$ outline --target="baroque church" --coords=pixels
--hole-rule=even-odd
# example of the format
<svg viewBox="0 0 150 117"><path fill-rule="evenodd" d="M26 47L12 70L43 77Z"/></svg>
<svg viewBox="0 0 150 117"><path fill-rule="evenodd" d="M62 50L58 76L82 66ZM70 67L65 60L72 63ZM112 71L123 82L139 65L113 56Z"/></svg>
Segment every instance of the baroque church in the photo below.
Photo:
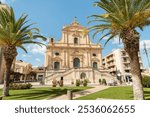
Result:
<svg viewBox="0 0 150 117"><path fill-rule="evenodd" d="M71 24L62 28L62 35L61 39L57 42L54 41L54 39L51 39L47 46L47 50L45 56L45 65L46 69L45 80L46 83L52 83L53 79L59 80L62 79L64 80L64 84L70 84L71 82L75 82L76 79L82 79L86 78L87 79L92 83L98 83L98 79L105 77L106 80L110 80L111 76L113 78L108 72L103 69L102 64L102 48L100 44L93 44L90 39L88 31L88 29L82 26L75 20L74 20Z"/></svg>

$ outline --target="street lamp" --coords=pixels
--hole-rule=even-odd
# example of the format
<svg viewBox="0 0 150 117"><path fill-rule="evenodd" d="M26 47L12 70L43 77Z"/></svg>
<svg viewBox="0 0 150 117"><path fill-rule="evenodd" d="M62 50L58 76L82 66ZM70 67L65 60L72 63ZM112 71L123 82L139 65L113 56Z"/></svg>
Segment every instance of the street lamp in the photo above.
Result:
<svg viewBox="0 0 150 117"><path fill-rule="evenodd" d="M118 73L117 76L117 78L120 82L121 85L121 73Z"/></svg>

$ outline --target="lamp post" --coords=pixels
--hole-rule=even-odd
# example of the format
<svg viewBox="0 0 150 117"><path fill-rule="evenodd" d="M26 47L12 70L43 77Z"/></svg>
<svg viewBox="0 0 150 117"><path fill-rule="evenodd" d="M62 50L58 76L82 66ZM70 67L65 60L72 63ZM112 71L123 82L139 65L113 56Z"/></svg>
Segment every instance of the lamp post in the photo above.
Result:
<svg viewBox="0 0 150 117"><path fill-rule="evenodd" d="M117 75L118 79L121 85L121 75L120 71Z"/></svg>

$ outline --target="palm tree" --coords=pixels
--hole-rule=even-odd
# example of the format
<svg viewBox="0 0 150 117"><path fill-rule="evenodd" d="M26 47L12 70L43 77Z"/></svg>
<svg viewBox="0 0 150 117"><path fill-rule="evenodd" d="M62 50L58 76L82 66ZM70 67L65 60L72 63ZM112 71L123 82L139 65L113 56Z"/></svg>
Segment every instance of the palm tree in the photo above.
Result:
<svg viewBox="0 0 150 117"><path fill-rule="evenodd" d="M95 5L102 9L106 11L106 13L101 15L92 15L91 17L93 18L89 23L93 22L97 24L93 24L90 28L91 31L94 31L93 37L94 37L98 34L103 32L105 34L99 39L101 40L106 37L108 37L107 41L106 41L105 45L116 36L120 36L119 37L122 41L123 42L125 51L127 52L130 59L131 71L133 82L133 89L134 99L139 100L145 99L144 98L144 96L142 82L142 77L140 67L138 54L139 52L139 44L140 36L136 28L140 28L142 31L144 27L149 25L150 23L150 0L101 0L96 2L95 1Z"/></svg>
<svg viewBox="0 0 150 117"><path fill-rule="evenodd" d="M2 48L0 48L0 81L2 78L2 70L1 72L2 68ZM1 84L1 80L0 82Z"/></svg>
<svg viewBox="0 0 150 117"><path fill-rule="evenodd" d="M27 53L27 51L24 45L27 44L36 44L40 45L44 44L35 40L35 39L39 38L45 41L46 39L46 38L39 34L39 29L35 28L29 28L33 25L32 24L28 24L27 15L23 14L19 19L16 19L15 16L13 9L13 8L6 9L2 8L4 9L0 10L0 45L3 49L3 53L5 61L6 67L6 72L4 80L4 83L3 96L9 96L9 84L11 67L15 57L16 57L18 53L17 52L17 48L21 48L22 49Z"/></svg>

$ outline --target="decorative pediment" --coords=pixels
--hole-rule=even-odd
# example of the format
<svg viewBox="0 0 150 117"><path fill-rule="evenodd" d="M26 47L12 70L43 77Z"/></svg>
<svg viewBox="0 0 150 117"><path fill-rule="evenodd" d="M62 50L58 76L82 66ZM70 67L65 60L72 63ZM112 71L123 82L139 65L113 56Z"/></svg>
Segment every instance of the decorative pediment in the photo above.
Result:
<svg viewBox="0 0 150 117"><path fill-rule="evenodd" d="M99 61L97 62L101 61L97 58L93 58L90 60L95 61Z"/></svg>
<svg viewBox="0 0 150 117"><path fill-rule="evenodd" d="M63 60L59 57L55 57L51 59L54 61L61 61Z"/></svg>
<svg viewBox="0 0 150 117"><path fill-rule="evenodd" d="M72 36L75 37L81 37L81 34L80 36L79 32L76 31Z"/></svg>
<svg viewBox="0 0 150 117"><path fill-rule="evenodd" d="M77 50L71 53L73 54L70 55L75 56L82 56L82 54Z"/></svg>
<svg viewBox="0 0 150 117"><path fill-rule="evenodd" d="M70 31L81 30L85 30L86 28L80 25L78 22L74 20L72 23L72 24L69 25L64 27L63 28L64 32L66 29L66 31Z"/></svg>

